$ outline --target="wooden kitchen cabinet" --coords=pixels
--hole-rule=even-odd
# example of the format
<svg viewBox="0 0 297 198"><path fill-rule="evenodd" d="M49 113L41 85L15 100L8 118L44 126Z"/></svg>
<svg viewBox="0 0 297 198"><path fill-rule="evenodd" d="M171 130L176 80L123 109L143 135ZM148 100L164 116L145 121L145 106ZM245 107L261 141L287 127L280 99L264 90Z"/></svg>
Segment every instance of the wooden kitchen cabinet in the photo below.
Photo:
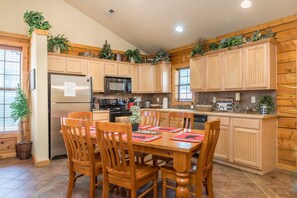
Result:
<svg viewBox="0 0 297 198"><path fill-rule="evenodd" d="M155 87L154 92L157 93L167 93L171 92L171 63L162 62L156 65L153 65L154 69L155 81Z"/></svg>
<svg viewBox="0 0 297 198"><path fill-rule="evenodd" d="M251 46L244 49L244 57L245 57L244 61L245 67L244 71L245 81L245 89L276 89L276 52L276 45L267 41L266 43Z"/></svg>
<svg viewBox="0 0 297 198"><path fill-rule="evenodd" d="M104 92L104 73L105 75L104 68L104 62L102 61L98 61L88 60L87 63L88 72L88 76L92 77L92 82L93 92Z"/></svg>
<svg viewBox="0 0 297 198"><path fill-rule="evenodd" d="M105 122L109 122L109 111L94 111L93 114L93 121L94 123L99 121L99 122L103 121Z"/></svg>
<svg viewBox="0 0 297 198"><path fill-rule="evenodd" d="M204 77L203 70L204 58L202 57L195 57L190 60L190 87L191 91L198 91L203 90L203 81Z"/></svg>
<svg viewBox="0 0 297 198"><path fill-rule="evenodd" d="M118 63L116 62L105 62L104 66L105 68L105 76L118 76Z"/></svg>
<svg viewBox="0 0 297 198"><path fill-rule="evenodd" d="M206 81L206 90L220 91L222 88L222 68L221 53L216 53L212 54L205 56L205 67L206 73L205 71L206 78L205 83Z"/></svg>
<svg viewBox="0 0 297 198"><path fill-rule="evenodd" d="M87 61L83 59L70 58L68 57L67 56L66 61L67 62L66 65L67 65L66 68L66 73L77 74L87 75L86 74L86 63Z"/></svg>
<svg viewBox="0 0 297 198"><path fill-rule="evenodd" d="M131 77L131 63L127 63L124 62L120 63L118 65L118 76L125 77Z"/></svg>
<svg viewBox="0 0 297 198"><path fill-rule="evenodd" d="M48 72L55 73L78 74L76 75L86 75L87 71L86 60L78 58L73 58L65 56L57 55L48 55Z"/></svg>
<svg viewBox="0 0 297 198"><path fill-rule="evenodd" d="M224 89L227 90L238 90L243 88L243 50L241 49L235 49L237 50L232 50L222 53L223 66L224 70L224 75L223 79L224 83Z"/></svg>
<svg viewBox="0 0 297 198"><path fill-rule="evenodd" d="M59 56L55 56L49 55L48 58L48 71L54 73L65 73L66 71L66 57Z"/></svg>
<svg viewBox="0 0 297 198"><path fill-rule="evenodd" d="M139 81L138 70L138 66L134 65L132 65L131 68L131 73L132 89L132 93L138 93L139 91Z"/></svg>
<svg viewBox="0 0 297 198"><path fill-rule="evenodd" d="M209 116L207 117L208 121L213 121L219 119L220 121L220 133L218 141L216 147L214 156L223 160L230 160L230 151L231 153L230 146L230 118L223 117Z"/></svg>
<svg viewBox="0 0 297 198"><path fill-rule="evenodd" d="M142 93L153 93L155 88L155 67L150 64L140 64L139 66L138 64L139 80L139 92Z"/></svg>

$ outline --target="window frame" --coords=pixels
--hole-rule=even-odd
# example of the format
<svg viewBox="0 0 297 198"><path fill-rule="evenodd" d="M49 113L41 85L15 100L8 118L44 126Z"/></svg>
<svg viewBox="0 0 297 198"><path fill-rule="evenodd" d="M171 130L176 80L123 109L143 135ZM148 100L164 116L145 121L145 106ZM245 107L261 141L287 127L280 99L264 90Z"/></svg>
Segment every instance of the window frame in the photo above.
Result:
<svg viewBox="0 0 297 198"><path fill-rule="evenodd" d="M190 68L188 67L184 67L182 68L177 68L176 71L178 75L175 77L177 77L175 85L176 97L177 95L176 100L178 102L191 102L193 97L193 94L190 89ZM180 94L181 89L180 88L182 87L188 87L188 89L186 88L186 95L191 94L191 97L189 98L181 98L181 92ZM187 74L186 76L181 76L181 70L187 70ZM181 83L181 81L182 77L186 77L187 79L187 83Z"/></svg>

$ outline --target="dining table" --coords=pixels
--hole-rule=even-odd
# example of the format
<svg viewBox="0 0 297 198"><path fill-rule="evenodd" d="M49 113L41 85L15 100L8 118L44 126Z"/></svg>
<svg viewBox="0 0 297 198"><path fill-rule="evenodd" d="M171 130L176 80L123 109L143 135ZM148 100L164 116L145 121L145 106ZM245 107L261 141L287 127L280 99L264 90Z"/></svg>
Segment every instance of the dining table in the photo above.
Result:
<svg viewBox="0 0 297 198"><path fill-rule="evenodd" d="M202 140L187 141L189 140L183 138L187 134L194 136L190 134L198 135L203 137L204 130L178 128L176 129L163 127L159 127L141 126L139 131L133 132L132 137L134 133L137 137L141 134L148 134L154 136L159 136L156 138L152 138L148 137L147 140L143 139L136 139L132 138L134 151L149 154L170 158L172 158L173 162L174 169L176 170L177 179L176 180L177 186L176 193L176 197L189 197L189 191L188 187L191 164L192 155L200 150L202 144ZM94 133L91 132L91 137L96 138ZM180 136L181 138L174 138Z"/></svg>

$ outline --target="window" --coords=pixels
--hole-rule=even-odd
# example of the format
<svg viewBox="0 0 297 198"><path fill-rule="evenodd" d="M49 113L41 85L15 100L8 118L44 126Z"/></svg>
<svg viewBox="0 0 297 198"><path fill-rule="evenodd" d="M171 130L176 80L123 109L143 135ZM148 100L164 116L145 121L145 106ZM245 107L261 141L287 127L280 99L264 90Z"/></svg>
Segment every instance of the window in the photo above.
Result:
<svg viewBox="0 0 297 198"><path fill-rule="evenodd" d="M0 46L0 132L18 131L18 123L13 121L13 120L10 116L11 112L10 105L14 99L17 85L21 83L21 50Z"/></svg>
<svg viewBox="0 0 297 198"><path fill-rule="evenodd" d="M192 99L192 94L190 90L190 69L188 68L184 68L182 69L178 69L176 73L176 84L175 82L176 88L176 95L177 101L191 101Z"/></svg>

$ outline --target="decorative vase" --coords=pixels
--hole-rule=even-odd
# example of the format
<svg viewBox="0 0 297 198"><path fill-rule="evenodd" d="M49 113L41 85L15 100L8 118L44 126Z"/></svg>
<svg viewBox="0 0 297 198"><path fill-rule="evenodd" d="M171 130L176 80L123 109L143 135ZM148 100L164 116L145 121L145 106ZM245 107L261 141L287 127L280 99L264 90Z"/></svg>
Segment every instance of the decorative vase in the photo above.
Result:
<svg viewBox="0 0 297 198"><path fill-rule="evenodd" d="M135 61L133 57L131 57L130 60L131 63L135 63Z"/></svg>
<svg viewBox="0 0 297 198"><path fill-rule="evenodd" d="M134 123L133 125L132 123L132 131L138 131L139 127L139 124L138 123Z"/></svg>
<svg viewBox="0 0 297 198"><path fill-rule="evenodd" d="M53 52L55 53L59 53L60 55L60 47L56 46L53 47Z"/></svg>
<svg viewBox="0 0 297 198"><path fill-rule="evenodd" d="M22 143L17 143L16 146L16 156L21 160L29 159L31 156L32 142L26 142Z"/></svg>
<svg viewBox="0 0 297 198"><path fill-rule="evenodd" d="M116 54L116 61L122 61L122 55L120 54Z"/></svg>

